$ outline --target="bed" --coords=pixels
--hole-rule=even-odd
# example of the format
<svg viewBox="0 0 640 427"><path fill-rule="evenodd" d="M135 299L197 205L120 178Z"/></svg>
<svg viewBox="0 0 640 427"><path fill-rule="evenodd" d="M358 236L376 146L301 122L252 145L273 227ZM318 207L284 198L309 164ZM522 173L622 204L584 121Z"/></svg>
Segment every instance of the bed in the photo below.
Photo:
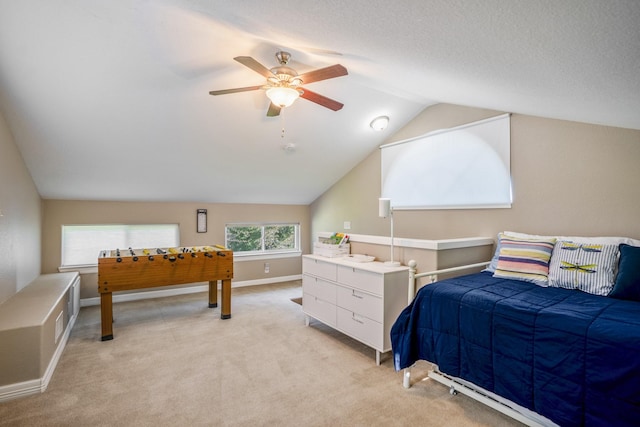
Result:
<svg viewBox="0 0 640 427"><path fill-rule="evenodd" d="M640 418L640 270L640 242L621 238L554 238L527 235L515 237L501 232L492 264L484 271L439 281L422 287L407 308L400 314L390 332L395 370L408 369L420 359L434 364L433 377L464 392L470 390L490 403L495 402L508 414L528 424L569 426L638 425ZM531 254L531 244L537 252L541 241L547 245L546 268L540 268L540 260ZM535 258L535 266L523 266Z"/></svg>

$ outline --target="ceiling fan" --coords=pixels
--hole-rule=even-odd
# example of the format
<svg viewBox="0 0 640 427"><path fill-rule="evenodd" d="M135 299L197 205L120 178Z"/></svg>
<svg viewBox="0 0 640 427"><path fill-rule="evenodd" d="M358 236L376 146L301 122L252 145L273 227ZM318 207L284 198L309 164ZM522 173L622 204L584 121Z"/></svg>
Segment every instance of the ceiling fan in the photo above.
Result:
<svg viewBox="0 0 640 427"><path fill-rule="evenodd" d="M265 90L267 97L271 100L267 113L269 117L278 116L282 108L289 107L299 96L334 111L338 111L343 107L342 103L306 89L301 85L347 75L347 69L339 64L304 73L300 75L293 69L287 65L291 57L290 52L278 51L275 55L280 65L272 68L268 69L250 56L238 56L233 59L265 77L267 81L265 85L252 86L208 92L213 96L255 90Z"/></svg>

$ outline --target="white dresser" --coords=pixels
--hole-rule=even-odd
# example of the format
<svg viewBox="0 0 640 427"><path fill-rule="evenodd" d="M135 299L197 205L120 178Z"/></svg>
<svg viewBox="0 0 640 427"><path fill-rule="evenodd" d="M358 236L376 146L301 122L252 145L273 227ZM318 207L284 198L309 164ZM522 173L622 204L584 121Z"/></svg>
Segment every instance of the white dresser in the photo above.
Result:
<svg viewBox="0 0 640 427"><path fill-rule="evenodd" d="M380 262L359 262L351 261L347 258L330 258L314 255L303 255L303 310L306 316L307 327L311 317L371 347L376 350L376 364L380 365L380 354L391 350L390 330L398 315L407 304L408 298L408 266L388 266Z"/></svg>

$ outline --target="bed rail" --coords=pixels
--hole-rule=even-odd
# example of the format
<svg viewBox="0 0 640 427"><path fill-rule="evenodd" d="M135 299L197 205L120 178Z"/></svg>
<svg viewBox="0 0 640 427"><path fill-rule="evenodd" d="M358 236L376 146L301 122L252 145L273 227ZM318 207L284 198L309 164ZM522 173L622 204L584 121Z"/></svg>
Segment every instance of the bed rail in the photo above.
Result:
<svg viewBox="0 0 640 427"><path fill-rule="evenodd" d="M448 386L451 394L462 393L528 426L537 427L557 427L557 425L544 417L505 399L461 379L449 376L443 373L435 365L428 373L427 377ZM477 263L442 269L425 272L417 273L417 263L414 259L406 263L409 267L409 280L408 303L410 304L414 298L419 279L430 278L430 283L436 282L439 275L486 267L491 261ZM403 369L403 387L407 389L411 387L411 367Z"/></svg>
<svg viewBox="0 0 640 427"><path fill-rule="evenodd" d="M412 302L415 297L417 281L422 278L427 277L431 278L431 283L437 282L437 276L441 274L445 274L468 270L476 268L486 267L492 261L488 261L442 269L419 273L417 273L417 262L414 260L410 260L407 264L409 269L408 305ZM410 368L405 368L403 375L403 388L410 388Z"/></svg>
<svg viewBox="0 0 640 427"><path fill-rule="evenodd" d="M485 267L490 264L491 261L487 261L478 263L470 264L420 273L417 273L417 262L413 260L408 261L409 271L409 280L408 303L412 301L415 296L417 280L421 278L428 277L432 278L430 283L437 281L437 276L441 274L446 274L477 268Z"/></svg>

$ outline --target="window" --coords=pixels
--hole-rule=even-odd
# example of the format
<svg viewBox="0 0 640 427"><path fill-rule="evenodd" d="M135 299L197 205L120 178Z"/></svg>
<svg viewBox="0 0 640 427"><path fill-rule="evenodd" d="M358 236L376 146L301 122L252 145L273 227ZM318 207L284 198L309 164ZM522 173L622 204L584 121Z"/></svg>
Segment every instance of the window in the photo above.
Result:
<svg viewBox="0 0 640 427"><path fill-rule="evenodd" d="M179 246L179 224L142 224L140 225L62 225L62 266L78 266L97 265L98 254L102 250L110 250L120 248L138 248L175 247Z"/></svg>
<svg viewBox="0 0 640 427"><path fill-rule="evenodd" d="M299 224L266 224L227 224L225 228L225 246L234 251L234 255L256 255L295 252L300 252Z"/></svg>
<svg viewBox="0 0 640 427"><path fill-rule="evenodd" d="M381 146L382 168L382 180L381 197L389 198L394 209L450 209L473 208L511 208L512 199L510 169L510 114L499 116L445 130L435 131L413 139L388 144Z"/></svg>

